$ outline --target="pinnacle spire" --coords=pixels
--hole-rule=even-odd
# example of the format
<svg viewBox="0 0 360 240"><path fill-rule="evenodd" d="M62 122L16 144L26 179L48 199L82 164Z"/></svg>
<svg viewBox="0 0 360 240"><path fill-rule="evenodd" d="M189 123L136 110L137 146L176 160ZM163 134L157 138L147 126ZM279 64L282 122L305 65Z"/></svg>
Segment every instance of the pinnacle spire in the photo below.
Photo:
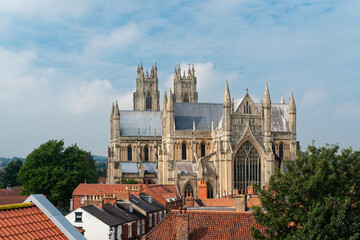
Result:
<svg viewBox="0 0 360 240"><path fill-rule="evenodd" d="M114 114L116 116L120 116L118 104L117 99L116 102Z"/></svg>
<svg viewBox="0 0 360 240"><path fill-rule="evenodd" d="M115 111L114 103L114 101L112 104L111 117L114 115L114 109Z"/></svg>
<svg viewBox="0 0 360 240"><path fill-rule="evenodd" d="M167 101L167 97L166 92L165 90L164 94L162 108L165 109L166 107Z"/></svg>
<svg viewBox="0 0 360 240"><path fill-rule="evenodd" d="M271 104L271 100L268 87L268 83L266 81L266 85L264 94L263 103L265 107L268 106L272 105Z"/></svg>
<svg viewBox="0 0 360 240"><path fill-rule="evenodd" d="M226 79L226 82L223 101L223 106L228 107L230 107L231 103L231 100L230 93L228 85L228 81Z"/></svg>
<svg viewBox="0 0 360 240"><path fill-rule="evenodd" d="M281 100L280 103L283 104L285 103L284 99L284 95L282 94Z"/></svg>
<svg viewBox="0 0 360 240"><path fill-rule="evenodd" d="M174 105L172 91L171 93L171 89L170 87L169 93L169 97L167 103L167 109L170 110L174 110Z"/></svg>
<svg viewBox="0 0 360 240"><path fill-rule="evenodd" d="M296 111L296 107L294 97L292 92L291 95L289 102L289 110L290 112L294 112Z"/></svg>

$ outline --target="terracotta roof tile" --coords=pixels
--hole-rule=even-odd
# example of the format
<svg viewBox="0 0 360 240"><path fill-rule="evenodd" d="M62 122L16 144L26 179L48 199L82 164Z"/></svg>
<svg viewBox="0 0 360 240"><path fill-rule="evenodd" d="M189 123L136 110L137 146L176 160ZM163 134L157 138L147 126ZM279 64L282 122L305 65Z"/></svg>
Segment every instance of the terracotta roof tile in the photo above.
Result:
<svg viewBox="0 0 360 240"><path fill-rule="evenodd" d="M16 186L18 187L13 187L10 189L0 189L0 205L13 204L19 203L23 203L29 196L24 195L20 195L22 190L22 187Z"/></svg>
<svg viewBox="0 0 360 240"><path fill-rule="evenodd" d="M26 203L24 204L18 204L12 205L0 206L0 239L68 239L54 224L38 207L31 203Z"/></svg>
<svg viewBox="0 0 360 240"><path fill-rule="evenodd" d="M255 224L255 222L252 213L238 212L202 211L188 211L189 219L189 239L230 239L252 239L251 234L250 227ZM177 224L176 217L178 213L172 210L161 223L150 232L148 234L146 239L176 239Z"/></svg>
<svg viewBox="0 0 360 240"><path fill-rule="evenodd" d="M91 184L81 183L74 189L73 194L73 195L77 196L92 195L100 195L106 193L114 193L115 191L124 190L125 190L127 186L131 186L132 185L122 184Z"/></svg>

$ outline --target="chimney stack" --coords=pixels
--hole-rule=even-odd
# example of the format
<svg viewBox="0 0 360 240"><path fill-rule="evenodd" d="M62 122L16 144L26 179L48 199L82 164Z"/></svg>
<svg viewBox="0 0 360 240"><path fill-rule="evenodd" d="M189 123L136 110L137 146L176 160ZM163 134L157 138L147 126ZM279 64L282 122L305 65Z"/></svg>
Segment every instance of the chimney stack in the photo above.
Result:
<svg viewBox="0 0 360 240"><path fill-rule="evenodd" d="M240 211L245 212L247 207L246 208L247 204L247 196L245 194L245 190L242 189L241 191L241 195L237 195L235 198L235 205L236 211Z"/></svg>
<svg viewBox="0 0 360 240"><path fill-rule="evenodd" d="M194 205L194 199L192 195L192 193L190 193L187 197L186 195L185 202L185 206L189 207L193 207Z"/></svg>
<svg viewBox="0 0 360 240"><path fill-rule="evenodd" d="M180 210L179 213L176 213L176 239L179 240L188 240L189 238L189 215L188 215L185 210L184 212Z"/></svg>

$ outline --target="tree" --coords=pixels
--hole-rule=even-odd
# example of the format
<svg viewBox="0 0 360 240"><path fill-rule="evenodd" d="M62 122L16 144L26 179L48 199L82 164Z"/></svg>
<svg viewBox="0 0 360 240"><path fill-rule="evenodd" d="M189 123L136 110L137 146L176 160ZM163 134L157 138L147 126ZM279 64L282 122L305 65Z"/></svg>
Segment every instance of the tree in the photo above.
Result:
<svg viewBox="0 0 360 240"><path fill-rule="evenodd" d="M31 152L27 157L25 162L19 173L18 179L22 184L24 188L23 190L24 194L31 194L40 193L46 195L49 200L55 205L60 202L68 204L70 198L74 189L77 185L85 180L90 183L96 183L97 181L95 162L91 154L81 149L75 144L64 149L64 141L50 140Z"/></svg>
<svg viewBox="0 0 360 240"><path fill-rule="evenodd" d="M283 174L278 171L270 178L268 190L260 189L259 186L255 186L259 192L261 204L264 211L259 207L254 207L254 217L258 224L265 226L266 231L262 232L252 226L252 236L256 239L360 239L360 151L353 152L352 149L344 149L338 154L339 147L335 145L331 146L327 145L324 147L317 148L314 146L309 146L307 152L300 152L297 159L293 163L285 162L289 172Z"/></svg>
<svg viewBox="0 0 360 240"><path fill-rule="evenodd" d="M5 187L8 185L14 186L18 186L19 184L17 180L18 175L19 171L23 164L22 160L21 159L18 159L10 161L4 169L4 171L1 178L1 181Z"/></svg>

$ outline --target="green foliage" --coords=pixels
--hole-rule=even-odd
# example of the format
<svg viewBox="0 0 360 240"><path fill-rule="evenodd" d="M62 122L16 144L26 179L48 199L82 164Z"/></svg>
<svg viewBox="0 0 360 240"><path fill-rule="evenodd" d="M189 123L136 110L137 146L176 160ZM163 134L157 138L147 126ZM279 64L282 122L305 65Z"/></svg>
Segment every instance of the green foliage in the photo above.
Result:
<svg viewBox="0 0 360 240"><path fill-rule="evenodd" d="M40 148L35 149L27 156L26 161L19 173L18 181L22 183L24 188L23 190L24 194L33 194L40 193L46 195L49 200L55 205L59 202L67 204L74 189L80 183L84 182L85 178L88 183L96 183L97 181L95 162L91 154L81 149L75 144L64 149L64 141L50 140L39 147Z"/></svg>
<svg viewBox="0 0 360 240"><path fill-rule="evenodd" d="M5 168L3 173L1 175L0 182L6 187L7 185L16 186L20 185L17 180L18 175L19 171L23 164L22 160L21 159L17 159L9 162Z"/></svg>
<svg viewBox="0 0 360 240"><path fill-rule="evenodd" d="M107 164L104 162L96 162L96 173L98 177L106 177L106 169L107 171L106 166Z"/></svg>
<svg viewBox="0 0 360 240"><path fill-rule="evenodd" d="M138 181L131 179L123 179L121 182L123 184L138 184ZM120 182L119 180L117 183L120 184Z"/></svg>
<svg viewBox="0 0 360 240"><path fill-rule="evenodd" d="M255 186L260 193L261 206L268 212L264 213L258 206L254 208L254 216L258 224L266 227L266 231L262 233L254 227L252 229L252 236L256 239L360 239L360 151L353 152L352 149L343 149L339 155L338 152L339 146L328 146L317 148L314 146L309 146L307 152L299 152L298 157L294 163L285 162L289 173L282 174L278 171L270 178L268 190L261 190L259 186Z"/></svg>

